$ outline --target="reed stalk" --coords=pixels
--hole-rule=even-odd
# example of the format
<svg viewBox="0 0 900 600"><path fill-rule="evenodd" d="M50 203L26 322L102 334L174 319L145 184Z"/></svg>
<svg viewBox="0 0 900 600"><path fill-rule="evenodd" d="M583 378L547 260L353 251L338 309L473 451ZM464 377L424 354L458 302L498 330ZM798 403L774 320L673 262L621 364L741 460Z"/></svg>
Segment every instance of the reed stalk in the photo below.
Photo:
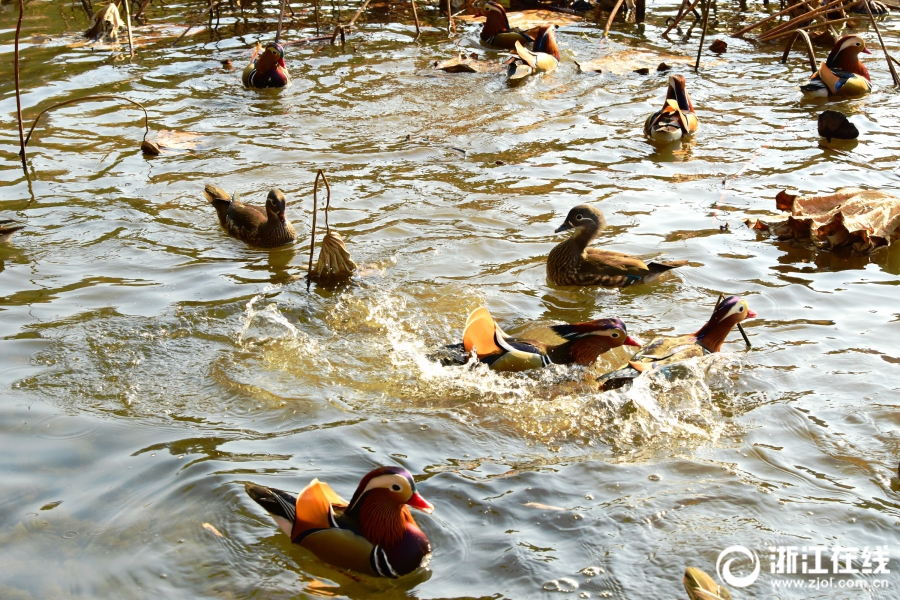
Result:
<svg viewBox="0 0 900 600"><path fill-rule="evenodd" d="M604 32L603 39L607 37L613 21L624 0L618 0L611 12L607 21Z"/></svg>
<svg viewBox="0 0 900 600"><path fill-rule="evenodd" d="M20 155L22 162L23 169L27 176L26 147L27 141L24 136L24 130L21 103L21 97L19 77L19 42L24 10L24 0L19 0L19 12L15 36L14 59L14 73L16 97L17 113L20 142Z"/></svg>

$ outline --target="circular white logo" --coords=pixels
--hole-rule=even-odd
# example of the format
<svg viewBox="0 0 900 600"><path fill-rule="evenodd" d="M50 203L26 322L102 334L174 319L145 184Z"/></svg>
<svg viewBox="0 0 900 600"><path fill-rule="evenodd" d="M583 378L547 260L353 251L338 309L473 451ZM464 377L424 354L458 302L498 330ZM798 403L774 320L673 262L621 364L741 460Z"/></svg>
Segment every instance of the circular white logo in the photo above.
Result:
<svg viewBox="0 0 900 600"><path fill-rule="evenodd" d="M754 553L743 546L736 545L727 548L721 552L717 560L716 565L717 572L719 576L725 583L737 588L747 587L756 581L760 572L760 562L758 558ZM725 558L731 553L736 553L745 556L753 561L754 567L753 571L749 575L742 577L731 574L731 564L739 558L729 558L722 563Z"/></svg>

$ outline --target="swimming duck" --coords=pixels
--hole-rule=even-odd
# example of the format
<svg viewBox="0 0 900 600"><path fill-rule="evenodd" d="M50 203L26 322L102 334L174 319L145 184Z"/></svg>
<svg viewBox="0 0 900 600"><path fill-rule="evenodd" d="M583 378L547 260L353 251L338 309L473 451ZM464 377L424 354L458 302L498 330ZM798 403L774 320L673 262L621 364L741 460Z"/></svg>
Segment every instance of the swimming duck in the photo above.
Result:
<svg viewBox="0 0 900 600"><path fill-rule="evenodd" d="M280 529L288 535L292 542L309 550L319 559L337 567L350 569L369 575L395 578L413 572L421 566L431 552L430 542L411 516L408 505L430 514L434 507L419 494L411 474L401 467L389 466L374 469L362 479L349 503L344 500L325 483L315 479L295 497L286 491L245 483L247 494L273 516Z"/></svg>
<svg viewBox="0 0 900 600"><path fill-rule="evenodd" d="M25 225L17 225L15 221L11 220L0 220L0 243L4 243L8 241L13 234L18 231L24 229Z"/></svg>
<svg viewBox="0 0 900 600"><path fill-rule="evenodd" d="M869 93L872 89L869 72L859 59L859 53L872 54L865 46L865 41L857 35L847 35L838 39L827 59L819 68L818 72L813 75L808 83L800 87L805 96L813 97L846 96L857 96Z"/></svg>
<svg viewBox="0 0 900 600"><path fill-rule="evenodd" d="M507 70L508 79L513 80L521 79L538 72L550 72L557 69L560 59L560 53L555 38L554 25L544 25L539 28L533 47L534 51L527 50L519 41L515 41L515 51L519 58L510 63Z"/></svg>
<svg viewBox="0 0 900 600"><path fill-rule="evenodd" d="M535 40L525 33L517 31L511 29L505 9L498 3L491 0L482 4L478 9L476 17L485 16L485 21L480 36L482 43L493 47L510 50L514 49L517 42L524 44L532 44Z"/></svg>
<svg viewBox="0 0 900 600"><path fill-rule="evenodd" d="M655 338L632 356L627 365L615 371L602 376L599 380L601 390L615 389L629 383L643 372L657 369L692 358L720 351L726 337L733 327L748 318L753 318L758 315L750 309L746 301L737 296L730 296L723 299L717 306L708 322L696 333L673 337L663 337Z"/></svg>
<svg viewBox="0 0 900 600"><path fill-rule="evenodd" d="M222 227L230 234L240 240L257 247L272 248L291 243L296 240L296 233L291 223L285 217L286 201L283 193L277 189L272 189L268 194L265 207L243 204L238 198L237 194L233 197L222 189L212 185L205 185L204 196L215 207Z"/></svg>
<svg viewBox="0 0 900 600"><path fill-rule="evenodd" d="M588 247L606 225L605 219L601 211L588 205L578 205L569 212L563 225L555 229L557 233L573 229L577 233L551 250L547 264L547 276L552 283L558 285L598 285L610 287L626 287L634 284L651 282L665 271L686 265L687 261L652 262L648 263L632 255Z"/></svg>
<svg viewBox="0 0 900 600"><path fill-rule="evenodd" d="M724 586L720 586L708 575L700 569L693 567L687 567L683 579L683 584L690 600L732 600L730 592Z"/></svg>
<svg viewBox="0 0 900 600"><path fill-rule="evenodd" d="M671 142L696 132L699 126L690 97L686 89L686 83L683 75L670 75L668 82L668 90L663 108L650 116L645 122L644 133L655 140L662 142Z"/></svg>
<svg viewBox="0 0 900 600"><path fill-rule="evenodd" d="M243 86L251 88L268 88L283 87L290 83L290 77L284 61L284 49L280 44L274 43L267 44L264 50L258 41L256 48L250 62L242 74Z"/></svg>
<svg viewBox="0 0 900 600"><path fill-rule="evenodd" d="M467 320L463 336L463 347L467 355L474 350L477 354L479 361L486 364L494 371L523 371L542 367L552 364L578 364L586 366L592 365L599 355L623 345L640 346L634 339L628 336L625 324L618 318L595 319L591 321L530 329L521 337L512 337L501 330L485 307L480 307L471 313Z"/></svg>

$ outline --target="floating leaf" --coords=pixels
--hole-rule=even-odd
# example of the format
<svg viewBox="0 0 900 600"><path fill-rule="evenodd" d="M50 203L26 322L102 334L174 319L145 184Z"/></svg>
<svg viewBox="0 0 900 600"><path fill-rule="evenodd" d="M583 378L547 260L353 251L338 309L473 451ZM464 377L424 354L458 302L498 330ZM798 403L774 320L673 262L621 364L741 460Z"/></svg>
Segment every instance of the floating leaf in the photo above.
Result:
<svg viewBox="0 0 900 600"><path fill-rule="evenodd" d="M887 246L900 239L900 198L877 190L865 190L857 188L844 188L833 194L800 196L793 196L782 191L775 200L779 210L790 210L791 215L786 221L767 223L758 221L754 224L748 221L747 225L755 229L767 229L782 240L791 239L809 241L817 246L840 253L867 254L882 246Z"/></svg>

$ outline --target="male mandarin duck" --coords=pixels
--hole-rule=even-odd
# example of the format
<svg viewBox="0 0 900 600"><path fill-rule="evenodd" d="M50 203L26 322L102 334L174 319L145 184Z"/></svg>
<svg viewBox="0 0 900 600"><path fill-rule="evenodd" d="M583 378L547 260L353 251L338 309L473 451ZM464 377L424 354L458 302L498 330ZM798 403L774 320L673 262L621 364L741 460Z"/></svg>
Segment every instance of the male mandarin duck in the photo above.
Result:
<svg viewBox="0 0 900 600"><path fill-rule="evenodd" d="M264 207L242 204L236 194L233 198L224 190L212 185L205 185L204 196L215 207L222 227L230 234L240 240L257 247L272 248L291 243L296 240L296 233L291 223L285 216L286 200L283 193L277 189L270 190Z"/></svg>
<svg viewBox="0 0 900 600"><path fill-rule="evenodd" d="M515 51L519 58L509 64L507 73L510 80L515 80L523 78L538 72L550 72L557 69L560 59L560 53L556 41L553 25L543 25L538 30L533 47L534 51L527 50L518 40L515 44Z"/></svg>
<svg viewBox="0 0 900 600"><path fill-rule="evenodd" d="M717 306L708 322L696 333L673 337L663 337L655 338L632 356L627 365L615 371L602 376L599 380L601 390L615 389L629 383L643 372L657 369L692 358L719 352L729 332L737 325L748 318L753 318L758 315L750 309L746 301L737 296L729 296L722 300Z"/></svg>
<svg viewBox="0 0 900 600"><path fill-rule="evenodd" d="M539 368L552 364L578 364L586 366L592 365L599 355L623 345L640 346L634 339L628 336L625 324L618 318L597 319L580 323L556 325L528 330L524 337L511 337L501 330L484 306L473 311L468 318L463 336L463 346L467 354L475 351L480 362L487 364L492 370L516 372Z"/></svg>
<svg viewBox="0 0 900 600"><path fill-rule="evenodd" d="M284 49L280 44L274 43L267 44L264 51L258 41L256 48L250 62L242 74L243 86L251 88L270 88L283 87L290 83L290 77L284 61Z"/></svg>
<svg viewBox="0 0 900 600"><path fill-rule="evenodd" d="M534 39L525 33L513 30L510 27L507 15L502 5L493 1L484 2L479 8L476 17L485 16L485 22L480 35L481 43L497 48L511 50L515 48L516 43L527 44L533 43Z"/></svg>
<svg viewBox="0 0 900 600"><path fill-rule="evenodd" d="M686 83L683 75L670 75L668 82L668 90L663 108L650 116L645 122L644 133L655 140L663 142L672 142L697 131L699 124L689 95L686 89Z"/></svg>
<svg viewBox="0 0 900 600"><path fill-rule="evenodd" d="M336 567L349 569L369 575L395 578L412 572L422 566L431 551L430 543L411 516L408 505L430 514L434 507L418 493L412 475L405 469L393 465L372 470L362 479L349 503L344 500L325 483L315 479L295 497L287 492L250 483L244 484L248 495L274 517L279 527L290 537L291 541L311 551L317 558Z"/></svg>
<svg viewBox="0 0 900 600"><path fill-rule="evenodd" d="M845 96L857 96L869 93L872 89L869 72L859 59L859 53L872 54L865 46L865 41L857 35L846 35L837 40L831 52L826 60L819 68L818 72L813 75L808 83L800 87L801 91L806 95L812 97Z"/></svg>
<svg viewBox="0 0 900 600"><path fill-rule="evenodd" d="M4 243L8 241L15 232L24 229L25 225L18 225L14 220L0 220L0 243Z"/></svg>
<svg viewBox="0 0 900 600"><path fill-rule="evenodd" d="M588 205L579 205L570 210L563 225L556 229L557 233L573 229L577 233L551 250L547 264L547 276L552 283L558 285L597 285L611 287L626 287L634 284L651 282L665 271L686 265L687 261L652 262L646 263L639 258L631 255L588 247L606 225L605 219L601 211Z"/></svg>

